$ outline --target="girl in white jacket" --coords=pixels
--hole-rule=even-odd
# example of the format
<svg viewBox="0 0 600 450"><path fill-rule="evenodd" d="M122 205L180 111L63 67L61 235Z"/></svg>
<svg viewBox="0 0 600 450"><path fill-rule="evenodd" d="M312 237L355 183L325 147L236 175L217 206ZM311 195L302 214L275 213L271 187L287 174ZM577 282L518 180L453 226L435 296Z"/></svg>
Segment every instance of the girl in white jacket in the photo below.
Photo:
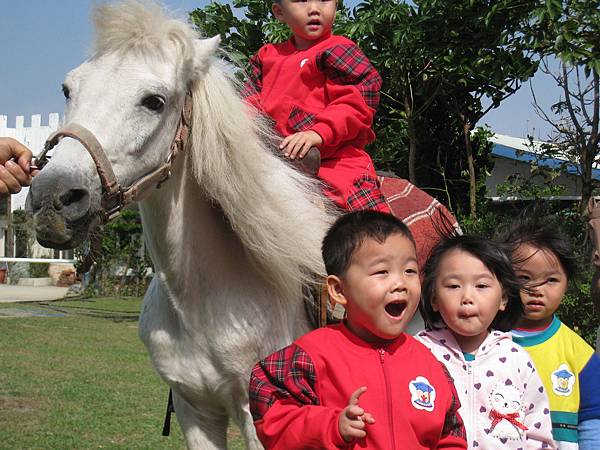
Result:
<svg viewBox="0 0 600 450"><path fill-rule="evenodd" d="M421 310L427 328L415 336L432 351L439 361L445 365L453 378L461 402L460 415L464 420L469 448L490 450L497 449L535 449L556 448L551 433L552 428L548 400L542 383L528 353L512 341L510 331L523 312L519 294L521 285L513 270L509 253L501 244L474 236L453 236L445 239L433 250L425 266Z"/></svg>

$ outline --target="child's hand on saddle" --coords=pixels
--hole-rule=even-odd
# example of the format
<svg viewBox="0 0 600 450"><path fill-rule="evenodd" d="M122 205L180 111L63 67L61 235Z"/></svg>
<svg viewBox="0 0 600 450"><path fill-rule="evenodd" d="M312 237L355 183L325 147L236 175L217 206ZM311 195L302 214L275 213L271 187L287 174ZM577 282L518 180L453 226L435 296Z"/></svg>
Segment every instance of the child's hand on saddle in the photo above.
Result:
<svg viewBox="0 0 600 450"><path fill-rule="evenodd" d="M22 186L28 186L31 182L31 166L32 152L26 147L14 139L8 138L0 137L0 196L16 193L20 191Z"/></svg>
<svg viewBox="0 0 600 450"><path fill-rule="evenodd" d="M319 134L311 130L300 132L290 135L283 139L283 140L279 146L279 148L286 156L293 160L294 158L302 159L312 147L318 147L322 145L323 141Z"/></svg>
<svg viewBox="0 0 600 450"><path fill-rule="evenodd" d="M348 406L342 411L339 417L338 424L339 431L341 436L346 442L350 442L355 439L365 438L367 434L366 426L375 423L375 420L370 413L365 412L359 405L359 398L368 388L364 386L353 392L350 398Z"/></svg>

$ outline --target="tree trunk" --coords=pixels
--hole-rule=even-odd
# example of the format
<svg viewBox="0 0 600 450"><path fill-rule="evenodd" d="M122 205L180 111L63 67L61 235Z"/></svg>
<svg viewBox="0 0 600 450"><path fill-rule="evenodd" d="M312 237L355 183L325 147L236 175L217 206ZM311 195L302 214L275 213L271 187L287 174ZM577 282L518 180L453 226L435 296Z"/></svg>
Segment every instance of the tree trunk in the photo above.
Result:
<svg viewBox="0 0 600 450"><path fill-rule="evenodd" d="M591 107L592 107L591 128L590 133L584 148L584 157L583 161L585 168L582 179L582 195L580 207L581 214L584 215L590 198L593 194L594 184L594 180L592 175L594 163L600 151L599 147L600 141L599 129L600 125L600 76L596 71L593 75L593 82L592 86L593 96ZM600 279L600 274L597 278Z"/></svg>
<svg viewBox="0 0 600 450"><path fill-rule="evenodd" d="M582 185L581 198L579 207L581 216L585 216L587 211L588 203L593 193L594 188L592 174L594 157L595 151L591 151L587 145L583 147L582 163L581 166L582 171L581 178Z"/></svg>
<svg viewBox="0 0 600 450"><path fill-rule="evenodd" d="M468 165L469 177L469 195L470 217L474 220L477 216L476 195L477 185L474 161L470 131L470 125L464 114L460 113L460 117L462 124Z"/></svg>
<svg viewBox="0 0 600 450"><path fill-rule="evenodd" d="M7 199L7 210L6 214L7 220L7 227L5 253L7 257L14 257L14 230L12 209L12 205L11 196L9 195Z"/></svg>
<svg viewBox="0 0 600 450"><path fill-rule="evenodd" d="M414 119L411 112L410 103L408 99L405 99L405 111L407 123L408 130L409 144L409 159L408 163L409 175L409 180L412 184L416 185L416 162L417 142L415 126Z"/></svg>

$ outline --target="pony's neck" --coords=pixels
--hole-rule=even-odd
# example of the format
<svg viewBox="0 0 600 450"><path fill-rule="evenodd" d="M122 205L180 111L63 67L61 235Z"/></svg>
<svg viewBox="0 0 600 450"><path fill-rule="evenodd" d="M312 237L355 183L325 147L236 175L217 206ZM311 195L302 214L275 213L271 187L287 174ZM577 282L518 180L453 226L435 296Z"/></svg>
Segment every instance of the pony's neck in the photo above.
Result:
<svg viewBox="0 0 600 450"><path fill-rule="evenodd" d="M172 177L147 199L142 202L140 206L146 242L157 273L168 282L170 290L180 291L183 296L188 289L207 288L200 283L213 283L218 279L209 275L218 272L221 278L230 273L235 273L236 259L244 259L244 253L239 240L229 227L220 209L207 198L186 166L184 157L175 164ZM190 273L193 269L197 274Z"/></svg>
<svg viewBox="0 0 600 450"><path fill-rule="evenodd" d="M211 330L217 316L224 330L229 328L250 327L245 321L250 317L255 317L251 327L262 337L267 330L274 332L268 347L275 349L308 331L303 304L299 293L294 303L285 299L256 266L219 207L208 199L189 169L180 161L169 181L140 204L146 242L158 277L168 293L170 299L160 299L172 303L181 321Z"/></svg>

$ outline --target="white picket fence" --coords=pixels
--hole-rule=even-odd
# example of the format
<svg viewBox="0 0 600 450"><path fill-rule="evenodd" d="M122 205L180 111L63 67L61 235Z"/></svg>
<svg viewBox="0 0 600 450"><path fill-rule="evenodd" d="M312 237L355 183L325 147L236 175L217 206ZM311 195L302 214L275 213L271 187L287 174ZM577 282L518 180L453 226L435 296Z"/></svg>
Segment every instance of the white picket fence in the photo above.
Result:
<svg viewBox="0 0 600 450"><path fill-rule="evenodd" d="M51 113L48 117L48 125L42 125L42 115L36 114L31 116L30 126L25 126L25 116L16 116L15 128L8 128L8 116L0 114L0 137L12 137L30 148L35 155L40 153L48 136L59 128L60 124L60 117L58 113ZM28 189L24 188L20 193L12 196L11 202L12 210L20 209L24 207Z"/></svg>

